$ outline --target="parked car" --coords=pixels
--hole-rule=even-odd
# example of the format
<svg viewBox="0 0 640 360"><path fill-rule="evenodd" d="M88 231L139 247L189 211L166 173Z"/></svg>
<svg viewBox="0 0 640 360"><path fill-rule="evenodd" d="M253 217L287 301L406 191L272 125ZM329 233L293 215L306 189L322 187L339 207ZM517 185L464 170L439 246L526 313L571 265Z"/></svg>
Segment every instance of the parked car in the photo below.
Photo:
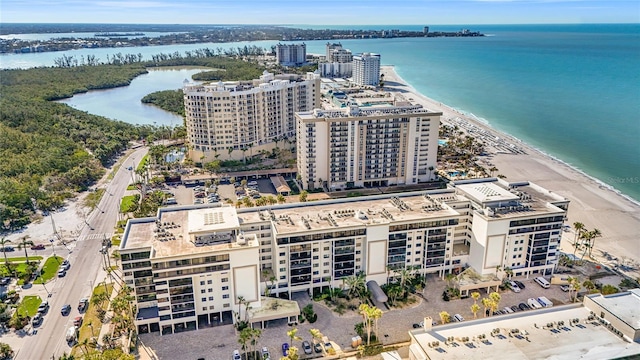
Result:
<svg viewBox="0 0 640 360"><path fill-rule="evenodd" d="M32 326L37 327L35 326L39 326L42 322L43 318L41 313L37 313L32 319Z"/></svg>
<svg viewBox="0 0 640 360"><path fill-rule="evenodd" d="M49 309L49 305L47 301L44 301L39 305L38 310L37 310L39 314L45 314L48 310Z"/></svg>
<svg viewBox="0 0 640 360"><path fill-rule="evenodd" d="M64 260L61 265L61 268L65 270L68 270L70 267L70 262L68 260Z"/></svg>
<svg viewBox="0 0 640 360"><path fill-rule="evenodd" d="M241 360L241 356L238 350L234 350L233 353L233 360Z"/></svg>
<svg viewBox="0 0 640 360"><path fill-rule="evenodd" d="M510 287L512 291L516 292L514 293L518 293L522 290L521 289L514 281L510 281L509 284Z"/></svg>
<svg viewBox="0 0 640 360"><path fill-rule="evenodd" d="M417 329L421 327L419 323L415 323L411 325L413 326L412 327L415 329Z"/></svg>
<svg viewBox="0 0 640 360"><path fill-rule="evenodd" d="M304 353L308 355L312 354L312 350L311 346L309 342L305 340L305 341L302 342L302 347L304 351Z"/></svg>
<svg viewBox="0 0 640 360"><path fill-rule="evenodd" d="M1 279L0 280L0 286L5 286L9 284L11 280L10 278L3 278Z"/></svg>
<svg viewBox="0 0 640 360"><path fill-rule="evenodd" d="M505 307L502 309L505 314L513 313L514 311L509 307Z"/></svg>
<svg viewBox="0 0 640 360"><path fill-rule="evenodd" d="M322 353L323 349L322 348L322 344L320 343L316 343L314 346L314 351L317 353Z"/></svg>
<svg viewBox="0 0 640 360"><path fill-rule="evenodd" d="M89 299L87 298L83 298L79 301L78 305L78 309L80 313L81 312L85 311L88 305L89 301Z"/></svg>
<svg viewBox="0 0 640 360"><path fill-rule="evenodd" d="M71 310L71 306L68 304L64 304L61 309L61 313L63 316L67 316L70 312Z"/></svg>
<svg viewBox="0 0 640 360"><path fill-rule="evenodd" d="M515 305L510 307L513 312L517 312L521 310L520 309L518 306Z"/></svg>
<svg viewBox="0 0 640 360"><path fill-rule="evenodd" d="M520 289L525 289L525 285L520 281L516 280L512 281L515 282Z"/></svg>
<svg viewBox="0 0 640 360"><path fill-rule="evenodd" d="M530 310L530 307L525 303L520 303L518 306L520 310L524 311L526 310Z"/></svg>
<svg viewBox="0 0 640 360"><path fill-rule="evenodd" d="M570 290L570 286L568 285L563 285L560 287L563 292L569 292Z"/></svg>
<svg viewBox="0 0 640 360"><path fill-rule="evenodd" d="M269 351L267 347L263 347L261 352L263 360L270 360L270 355Z"/></svg>
<svg viewBox="0 0 640 360"><path fill-rule="evenodd" d="M79 327L81 326L83 322L83 317L81 316L79 316L75 318L73 323L74 325L75 326Z"/></svg>
<svg viewBox="0 0 640 360"><path fill-rule="evenodd" d="M38 244L33 246L32 245L31 250L43 250L45 249L45 245L43 244Z"/></svg>
<svg viewBox="0 0 640 360"><path fill-rule="evenodd" d="M61 278L66 276L66 270L62 269L60 269L57 274L58 277Z"/></svg>
<svg viewBox="0 0 640 360"><path fill-rule="evenodd" d="M283 356L285 356L286 357L288 352L289 346L289 344L287 343L283 343L282 346L282 350Z"/></svg>
<svg viewBox="0 0 640 360"><path fill-rule="evenodd" d="M4 252L12 252L16 250L13 247L9 246L5 246L3 249Z"/></svg>

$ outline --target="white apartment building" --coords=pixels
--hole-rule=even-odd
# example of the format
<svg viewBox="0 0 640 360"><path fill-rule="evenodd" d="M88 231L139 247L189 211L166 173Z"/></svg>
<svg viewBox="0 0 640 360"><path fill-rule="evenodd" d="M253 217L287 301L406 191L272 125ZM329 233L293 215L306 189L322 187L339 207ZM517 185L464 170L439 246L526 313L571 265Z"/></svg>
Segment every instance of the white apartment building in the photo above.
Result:
<svg viewBox="0 0 640 360"><path fill-rule="evenodd" d="M367 85L376 86L379 84L380 76L380 55L372 53L364 53L353 56L353 82L359 85Z"/></svg>
<svg viewBox="0 0 640 360"><path fill-rule="evenodd" d="M278 43L276 46L276 57L278 64L286 66L296 66L303 65L306 61L306 44L284 44Z"/></svg>
<svg viewBox="0 0 640 360"><path fill-rule="evenodd" d="M318 71L323 78L348 78L352 76L353 62L319 62L318 65Z"/></svg>
<svg viewBox="0 0 640 360"><path fill-rule="evenodd" d="M296 122L294 113L300 111L309 111L320 105L320 76L313 73L302 76L288 74L275 76L265 71L261 78L251 81L234 81L213 83L206 85L188 83L183 86L187 134L190 145L189 157L195 161L211 161L217 158L222 160L229 159L239 160L245 156L255 154L262 150L270 151L276 146L276 142L288 138L294 138L296 134Z"/></svg>
<svg viewBox="0 0 640 360"><path fill-rule="evenodd" d="M326 43L326 57L325 62L320 62L318 65L318 69L322 77L327 78L347 78L352 76L353 62L353 55L350 50L343 48L341 43Z"/></svg>
<svg viewBox="0 0 640 360"><path fill-rule="evenodd" d="M412 184L433 180L434 172L428 168L435 168L437 159L438 134L439 120L442 113L431 112L418 105L397 102L395 106L368 106L360 107L353 105L340 109L317 109L310 111L296 113L297 125L297 161L298 171L305 189L324 188L335 190L356 187L367 187Z"/></svg>
<svg viewBox="0 0 640 360"><path fill-rule="evenodd" d="M121 264L125 282L133 288L138 310L135 322L140 332L160 331L164 334L234 321L234 312L243 313L237 300L240 295L252 306L250 322L259 322L276 317L263 315L269 298L261 297L268 287L271 294L319 290L323 287L342 285L344 278L360 273L381 285L393 274L389 269L411 268L422 274L435 273L440 275L469 265L479 272L495 271L496 258L516 254L509 248L495 245L499 239L512 242L519 233L529 234L522 245L526 249L523 265L513 270L527 275L554 272L558 243L541 241L561 230L562 220L554 217L565 215L568 201L528 182L514 184L496 179L481 179L461 184L452 184L446 189L328 200L239 209L229 206L208 205L160 208L157 217L129 220L120 246ZM518 195L501 203L479 202L476 196L484 187L497 193ZM482 224L503 221L513 223L507 227ZM294 312L278 316L296 316ZM536 258L543 252L546 259Z"/></svg>

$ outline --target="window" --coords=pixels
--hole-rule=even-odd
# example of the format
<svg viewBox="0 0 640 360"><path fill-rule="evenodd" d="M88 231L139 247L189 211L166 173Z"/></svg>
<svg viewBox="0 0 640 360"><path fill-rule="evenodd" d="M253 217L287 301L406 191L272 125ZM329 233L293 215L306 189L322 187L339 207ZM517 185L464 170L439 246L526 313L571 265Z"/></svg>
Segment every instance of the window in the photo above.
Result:
<svg viewBox="0 0 640 360"><path fill-rule="evenodd" d="M211 295L208 299L210 300L208 301L213 301L214 299L213 295L212 297Z"/></svg>
<svg viewBox="0 0 640 360"><path fill-rule="evenodd" d="M223 294L223 299L228 299L229 298L229 294Z"/></svg>
<svg viewBox="0 0 640 360"><path fill-rule="evenodd" d="M207 283L209 285L213 284L212 283L212 280L208 280Z"/></svg>
<svg viewBox="0 0 640 360"><path fill-rule="evenodd" d="M227 291L228 290L228 286L223 286L222 289L222 291Z"/></svg>
<svg viewBox="0 0 640 360"><path fill-rule="evenodd" d="M329 266L330 263L329 262L325 262L324 261L323 266Z"/></svg>
<svg viewBox="0 0 640 360"><path fill-rule="evenodd" d="M329 254L325 254L323 257L323 258L327 259L331 256Z"/></svg>
<svg viewBox="0 0 640 360"><path fill-rule="evenodd" d="M285 252L281 252L280 251L279 256L285 256Z"/></svg>
<svg viewBox="0 0 640 360"><path fill-rule="evenodd" d="M212 305L208 307L210 308L208 309L212 310L216 307L213 305Z"/></svg>
<svg viewBox="0 0 640 360"><path fill-rule="evenodd" d="M223 282L228 282L228 278L223 278L222 277L221 282L225 283Z"/></svg>
<svg viewBox="0 0 640 360"><path fill-rule="evenodd" d="M286 276L282 275L284 276L280 276L281 281L282 280L286 279Z"/></svg>
<svg viewBox="0 0 640 360"><path fill-rule="evenodd" d="M213 288L209 288L208 291L209 293L213 292Z"/></svg>
<svg viewBox="0 0 640 360"><path fill-rule="evenodd" d="M280 260L279 263L280 264L282 265L286 263L286 260Z"/></svg>
<svg viewBox="0 0 640 360"><path fill-rule="evenodd" d="M202 308L203 311L206 311L207 309L206 305L205 307Z"/></svg>
<svg viewBox="0 0 640 360"><path fill-rule="evenodd" d="M201 294L202 294L206 293L206 289L201 289Z"/></svg>
<svg viewBox="0 0 640 360"><path fill-rule="evenodd" d="M208 300L206 299L208 298L205 297L201 298L202 303L203 302L206 302Z"/></svg>
<svg viewBox="0 0 640 360"><path fill-rule="evenodd" d="M203 285L201 286L205 285L205 281L200 281L200 285Z"/></svg>
<svg viewBox="0 0 640 360"><path fill-rule="evenodd" d="M226 303L224 304L223 305L224 308L229 308L230 306L230 304L228 303Z"/></svg>
<svg viewBox="0 0 640 360"><path fill-rule="evenodd" d="M284 268L279 268L280 273L281 272L285 272L286 270L286 268L282 267Z"/></svg>

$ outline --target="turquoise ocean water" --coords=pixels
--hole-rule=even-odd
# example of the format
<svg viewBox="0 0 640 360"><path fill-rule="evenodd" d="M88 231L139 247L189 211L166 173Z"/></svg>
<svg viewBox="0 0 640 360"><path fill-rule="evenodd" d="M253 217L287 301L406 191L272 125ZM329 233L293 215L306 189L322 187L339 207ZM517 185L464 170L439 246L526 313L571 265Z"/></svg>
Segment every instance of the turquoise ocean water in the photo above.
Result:
<svg viewBox="0 0 640 360"><path fill-rule="evenodd" d="M398 74L423 94L462 111L473 114L495 128L505 132L571 165L640 201L640 24L581 24L577 25L495 25L431 26L431 31L455 31L465 28L489 35L481 38L409 38L342 40L343 46L356 52L375 52L381 54L383 64L394 64ZM206 47L234 47L252 44L268 48L277 42L262 41L250 43L173 45L154 47L83 50L64 52L68 55L78 55L93 51L100 59L114 53L141 53L148 58L152 54L191 50ZM63 52L37 54L0 56L0 68L53 66L53 58L62 57ZM422 26L377 25L357 28L422 30ZM307 52L323 54L325 41L307 41ZM313 26L312 28L340 28L335 26Z"/></svg>

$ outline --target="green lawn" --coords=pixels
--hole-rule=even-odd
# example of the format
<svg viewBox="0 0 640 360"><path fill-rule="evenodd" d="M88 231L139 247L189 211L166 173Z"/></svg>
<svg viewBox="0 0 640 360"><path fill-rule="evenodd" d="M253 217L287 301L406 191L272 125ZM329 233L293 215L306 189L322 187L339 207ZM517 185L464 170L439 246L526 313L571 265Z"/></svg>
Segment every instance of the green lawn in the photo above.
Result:
<svg viewBox="0 0 640 360"><path fill-rule="evenodd" d="M23 257L11 257L7 259L10 261L8 262L25 262L27 258ZM34 262L32 261L36 261L38 262L44 258L41 256L29 256L29 261Z"/></svg>
<svg viewBox="0 0 640 360"><path fill-rule="evenodd" d="M25 296L20 304L17 309L18 314L23 316L27 315L32 318L37 312L37 310L42 301L39 296Z"/></svg>
<svg viewBox="0 0 640 360"><path fill-rule="evenodd" d="M138 196L134 195L123 196L120 207L120 212L122 213L126 213L132 211L131 209L135 207L137 205L136 202L137 197Z"/></svg>
<svg viewBox="0 0 640 360"><path fill-rule="evenodd" d="M98 311L99 307L90 300L89 304L84 315L83 323L79 330L78 340L78 344L82 343L85 338L90 339L93 335L98 336L99 335L102 324L98 316ZM105 290L105 285L101 283L93 289L93 293L91 299L99 294L106 293L110 296L113 289L113 284L107 284L107 290ZM109 301L103 301L101 308L106 311ZM74 352L77 353L76 348L74 346ZM92 323L92 327L88 325Z"/></svg>
<svg viewBox="0 0 640 360"><path fill-rule="evenodd" d="M45 283L56 276L59 266L63 262L63 258L58 256L54 257L52 256L47 259L41 271L41 276L37 278L34 282L34 284L42 284L44 280Z"/></svg>
<svg viewBox="0 0 640 360"><path fill-rule="evenodd" d="M134 184L130 184L127 186L127 190L137 190L137 186Z"/></svg>
<svg viewBox="0 0 640 360"><path fill-rule="evenodd" d="M26 262L22 262L24 263L18 263L16 266L16 271L18 275L26 273L27 266ZM3 276L12 276L11 272L8 269L4 263L0 266L0 275Z"/></svg>
<svg viewBox="0 0 640 360"><path fill-rule="evenodd" d="M145 168L146 165L148 160L148 154L146 154L142 159L140 163L138 165L136 169L136 171L140 171Z"/></svg>

